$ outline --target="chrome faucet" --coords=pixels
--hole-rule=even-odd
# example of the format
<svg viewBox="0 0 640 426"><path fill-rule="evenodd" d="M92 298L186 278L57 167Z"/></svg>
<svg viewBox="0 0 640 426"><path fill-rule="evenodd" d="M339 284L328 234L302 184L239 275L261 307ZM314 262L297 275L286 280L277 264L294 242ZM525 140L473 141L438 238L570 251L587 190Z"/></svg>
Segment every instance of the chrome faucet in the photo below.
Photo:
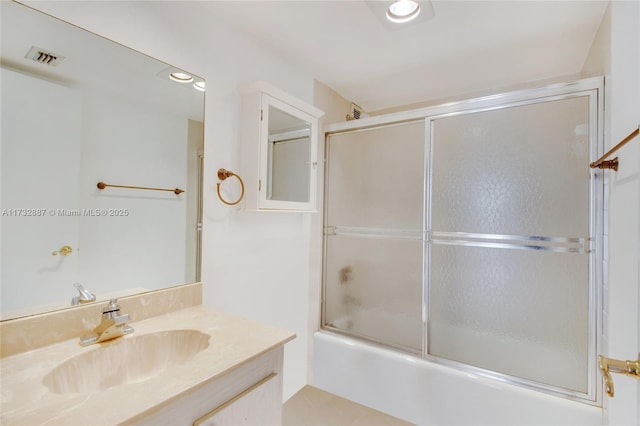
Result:
<svg viewBox="0 0 640 426"><path fill-rule="evenodd" d="M135 330L126 323L130 319L129 314L120 314L120 307L117 303L117 299L111 299L109 303L102 311L102 321L91 333L81 338L80 341L81 346L87 346L91 344L98 343L116 338L131 333Z"/></svg>
<svg viewBox="0 0 640 426"><path fill-rule="evenodd" d="M74 305L82 304L95 301L97 296L91 292L83 287L80 283L74 283L73 286L79 291L79 295L72 298L71 304Z"/></svg>

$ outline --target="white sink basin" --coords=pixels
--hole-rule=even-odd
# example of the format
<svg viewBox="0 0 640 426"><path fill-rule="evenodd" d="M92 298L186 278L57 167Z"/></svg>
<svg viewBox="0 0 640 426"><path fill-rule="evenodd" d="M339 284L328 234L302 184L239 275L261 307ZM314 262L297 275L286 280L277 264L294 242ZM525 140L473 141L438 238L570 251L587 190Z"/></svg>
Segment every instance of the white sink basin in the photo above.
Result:
<svg viewBox="0 0 640 426"><path fill-rule="evenodd" d="M94 349L69 359L56 367L44 377L43 384L52 392L58 394L99 391L120 385L140 382L151 378L161 373L171 366L184 363L191 359L194 355L208 347L210 336L195 330L169 330L141 335L132 335L96 345Z"/></svg>

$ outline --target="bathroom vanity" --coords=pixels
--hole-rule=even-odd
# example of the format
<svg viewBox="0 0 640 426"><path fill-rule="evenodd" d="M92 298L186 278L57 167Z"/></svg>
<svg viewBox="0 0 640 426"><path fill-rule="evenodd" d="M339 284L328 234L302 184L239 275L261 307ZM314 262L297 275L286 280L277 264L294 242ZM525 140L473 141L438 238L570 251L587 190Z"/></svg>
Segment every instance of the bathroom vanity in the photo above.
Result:
<svg viewBox="0 0 640 426"><path fill-rule="evenodd" d="M123 311L131 314L134 333L109 341L84 347L79 345L79 335L41 346L43 340L33 336L43 324L48 324L42 333L53 335L66 326L64 315L71 311L45 314L2 323L2 390L1 421L3 425L45 424L73 425L104 425L127 424L168 425L281 424L282 402L282 372L284 344L296 337L290 332L205 308L197 301L185 304L183 298L169 293L190 291L187 286L120 299ZM99 311L102 303L84 307L85 317L80 323L81 328L90 329L99 321ZM161 303L165 312L157 314Z"/></svg>

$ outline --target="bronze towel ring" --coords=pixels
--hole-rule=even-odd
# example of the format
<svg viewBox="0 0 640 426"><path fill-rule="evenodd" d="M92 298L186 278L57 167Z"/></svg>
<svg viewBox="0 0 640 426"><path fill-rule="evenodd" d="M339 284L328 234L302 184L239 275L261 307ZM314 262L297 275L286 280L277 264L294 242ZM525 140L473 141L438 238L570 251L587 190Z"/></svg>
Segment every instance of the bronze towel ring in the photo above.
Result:
<svg viewBox="0 0 640 426"><path fill-rule="evenodd" d="M230 171L220 168L217 173L218 178L222 181L230 177L235 177L239 180L241 187L241 192L240 196L236 201L232 202L226 201L222 196L220 192L220 187L221 183L219 181L217 184L217 194L219 198L224 204L229 205L236 205L243 199L245 191L244 183L240 176Z"/></svg>

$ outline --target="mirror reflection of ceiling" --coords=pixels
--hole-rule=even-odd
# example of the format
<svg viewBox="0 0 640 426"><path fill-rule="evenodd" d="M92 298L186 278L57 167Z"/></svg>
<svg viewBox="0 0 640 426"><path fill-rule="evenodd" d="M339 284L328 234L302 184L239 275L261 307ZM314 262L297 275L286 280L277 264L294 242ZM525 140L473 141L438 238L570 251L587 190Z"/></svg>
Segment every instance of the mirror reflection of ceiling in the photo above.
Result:
<svg viewBox="0 0 640 426"><path fill-rule="evenodd" d="M84 30L20 4L9 1L2 1L1 56L2 66L42 78L68 86L107 91L126 98L134 96L156 105L166 105L172 114L187 114L189 119L203 121L202 96L194 96L195 89L188 83L175 83L168 78L169 70L178 70L155 59L98 36L90 37L85 36L90 34ZM64 58L56 66L48 65L24 57L33 46ZM173 102L166 102L166 98L173 98ZM77 36L80 31L83 36Z"/></svg>

